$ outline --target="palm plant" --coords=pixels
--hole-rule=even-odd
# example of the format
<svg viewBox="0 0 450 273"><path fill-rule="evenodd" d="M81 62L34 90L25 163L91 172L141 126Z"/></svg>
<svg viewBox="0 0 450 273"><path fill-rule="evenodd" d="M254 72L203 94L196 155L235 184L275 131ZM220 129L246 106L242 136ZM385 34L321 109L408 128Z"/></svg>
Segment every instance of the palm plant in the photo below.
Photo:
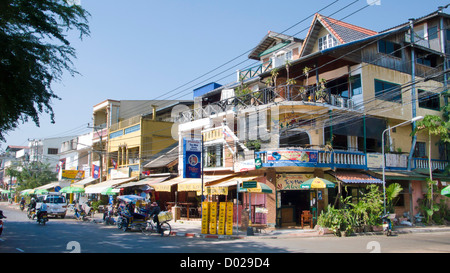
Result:
<svg viewBox="0 0 450 273"><path fill-rule="evenodd" d="M393 213L394 212L395 200L403 189L400 184L396 183L392 183L394 184L390 184L386 189L386 203L387 211L391 213Z"/></svg>

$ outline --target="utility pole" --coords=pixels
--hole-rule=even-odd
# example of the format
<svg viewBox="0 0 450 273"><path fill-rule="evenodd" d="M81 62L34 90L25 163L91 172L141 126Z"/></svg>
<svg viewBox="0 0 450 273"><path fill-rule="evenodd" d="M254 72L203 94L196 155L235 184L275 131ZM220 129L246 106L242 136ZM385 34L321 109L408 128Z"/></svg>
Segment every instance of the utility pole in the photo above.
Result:
<svg viewBox="0 0 450 273"><path fill-rule="evenodd" d="M99 133L98 128L100 127L96 126L90 127L88 124L88 128L93 129L94 129L98 136L99 136L100 140L100 145L101 149L100 150L96 150L92 149L93 152L98 153L100 160L100 164L99 168L100 170L99 179L99 183L103 182L102 181L103 167L103 148L102 135ZM100 129L102 129L101 127Z"/></svg>

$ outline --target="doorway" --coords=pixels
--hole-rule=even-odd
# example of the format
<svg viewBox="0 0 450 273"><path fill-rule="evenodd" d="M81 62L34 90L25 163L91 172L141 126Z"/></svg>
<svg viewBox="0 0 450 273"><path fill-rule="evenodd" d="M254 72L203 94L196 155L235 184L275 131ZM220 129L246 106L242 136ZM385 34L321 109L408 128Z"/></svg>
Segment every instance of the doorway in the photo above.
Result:
<svg viewBox="0 0 450 273"><path fill-rule="evenodd" d="M281 223L294 223L299 226L300 220L301 210L310 210L310 197L309 190L285 190L281 192L281 203L282 213L281 218L282 216Z"/></svg>

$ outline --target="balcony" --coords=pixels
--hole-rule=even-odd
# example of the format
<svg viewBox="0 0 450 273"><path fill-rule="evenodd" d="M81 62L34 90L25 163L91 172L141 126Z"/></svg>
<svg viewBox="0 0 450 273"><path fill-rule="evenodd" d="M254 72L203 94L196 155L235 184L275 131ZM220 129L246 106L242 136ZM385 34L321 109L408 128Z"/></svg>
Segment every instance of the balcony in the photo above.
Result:
<svg viewBox="0 0 450 273"><path fill-rule="evenodd" d="M202 107L180 113L180 117L176 118L176 122L183 123L209 117L212 115L228 111L232 109L237 112L242 109L273 103L279 103L285 101L297 102L310 105L331 106L353 110L359 110L352 99L345 98L331 93L331 89L328 88L319 90L315 87L311 86L289 85L283 85L281 86L267 88L244 94L239 95L229 98L208 104Z"/></svg>
<svg viewBox="0 0 450 273"><path fill-rule="evenodd" d="M373 169L381 169L383 163L382 158L382 154L376 153L370 153L339 151L331 151L304 149L280 149L256 152L256 158L261 158L262 162L262 167L296 167L331 168L362 169L362 170ZM407 155L401 156L389 153L385 155L386 159L386 170L407 170ZM428 159L418 158L412 158L411 169L428 169ZM431 159L432 170L436 169L443 171L449 163L447 161Z"/></svg>
<svg viewBox="0 0 450 273"><path fill-rule="evenodd" d="M254 66L245 70L239 70L238 73L238 81L243 81L254 77L271 69L272 67L272 60L268 61L256 66Z"/></svg>

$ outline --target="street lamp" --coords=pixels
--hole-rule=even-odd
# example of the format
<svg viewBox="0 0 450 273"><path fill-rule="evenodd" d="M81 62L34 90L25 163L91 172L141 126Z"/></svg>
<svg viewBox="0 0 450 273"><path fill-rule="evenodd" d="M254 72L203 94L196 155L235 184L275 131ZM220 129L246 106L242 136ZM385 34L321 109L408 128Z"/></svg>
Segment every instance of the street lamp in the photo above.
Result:
<svg viewBox="0 0 450 273"><path fill-rule="evenodd" d="M385 177L385 153L384 148L385 150L384 139L385 133L388 131L398 127L412 123L413 123L424 118L423 116L419 116L412 118L413 119L401 123L395 126L385 129L382 133L382 147L383 167L382 166L383 173L383 198L384 214L386 214L386 196Z"/></svg>

